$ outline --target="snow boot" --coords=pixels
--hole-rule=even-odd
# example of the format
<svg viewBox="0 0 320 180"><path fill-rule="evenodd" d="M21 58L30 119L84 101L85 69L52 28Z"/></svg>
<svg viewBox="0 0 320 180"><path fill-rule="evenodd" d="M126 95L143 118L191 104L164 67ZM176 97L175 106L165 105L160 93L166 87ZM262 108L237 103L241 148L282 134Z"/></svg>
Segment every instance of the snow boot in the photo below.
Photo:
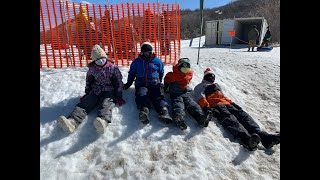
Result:
<svg viewBox="0 0 320 180"><path fill-rule="evenodd" d="M257 147L261 140L259 135L255 133L250 136L245 137L241 139L242 143L243 146L247 149L251 151L253 151L257 150Z"/></svg>
<svg viewBox="0 0 320 180"><path fill-rule="evenodd" d="M200 116L198 120L197 120L200 126L200 127L204 128L202 127L207 127L209 123L209 121L210 121L212 117L212 113L208 113L210 112L206 113Z"/></svg>
<svg viewBox="0 0 320 180"><path fill-rule="evenodd" d="M169 124L173 122L172 118L169 116L169 112L167 107L162 107L161 112L159 117L161 122L166 123L164 124Z"/></svg>
<svg viewBox="0 0 320 180"><path fill-rule="evenodd" d="M70 117L78 122L79 122L81 123L85 118L87 114L85 110L86 109L81 108L77 106L76 106L74 110L72 112L69 117Z"/></svg>
<svg viewBox="0 0 320 180"><path fill-rule="evenodd" d="M173 120L176 124L181 130L186 130L187 129L187 125L186 125L184 120L183 119L180 115L176 115L173 119Z"/></svg>
<svg viewBox="0 0 320 180"><path fill-rule="evenodd" d="M94 122L94 126L98 134L104 134L109 123L105 120L100 117L97 117Z"/></svg>
<svg viewBox="0 0 320 180"><path fill-rule="evenodd" d="M139 120L144 124L148 124L149 123L149 119L148 115L149 113L149 109L146 107L142 107L139 112Z"/></svg>
<svg viewBox="0 0 320 180"><path fill-rule="evenodd" d="M262 132L258 132L259 136L260 136L262 145L267 149L271 148L275 145L280 143L280 133L278 134L270 134L264 131L260 131Z"/></svg>
<svg viewBox="0 0 320 180"><path fill-rule="evenodd" d="M66 132L70 134L74 132L80 123L81 122L79 122L72 118L67 118L64 116L60 116L58 119L58 123L61 128Z"/></svg>

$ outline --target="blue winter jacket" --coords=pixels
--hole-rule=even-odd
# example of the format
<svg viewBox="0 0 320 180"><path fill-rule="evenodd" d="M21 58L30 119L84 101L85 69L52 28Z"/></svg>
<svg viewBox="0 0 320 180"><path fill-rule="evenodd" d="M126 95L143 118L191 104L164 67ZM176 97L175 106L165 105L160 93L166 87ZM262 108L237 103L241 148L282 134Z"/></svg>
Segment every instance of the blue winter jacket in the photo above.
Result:
<svg viewBox="0 0 320 180"><path fill-rule="evenodd" d="M139 57L134 60L130 66L130 69L128 75L128 84L132 84L135 79L135 87L138 88L143 86L147 87L148 86L152 86L162 82L162 80L164 73L164 67L163 63L160 59L156 57L150 60L144 60L140 57Z"/></svg>

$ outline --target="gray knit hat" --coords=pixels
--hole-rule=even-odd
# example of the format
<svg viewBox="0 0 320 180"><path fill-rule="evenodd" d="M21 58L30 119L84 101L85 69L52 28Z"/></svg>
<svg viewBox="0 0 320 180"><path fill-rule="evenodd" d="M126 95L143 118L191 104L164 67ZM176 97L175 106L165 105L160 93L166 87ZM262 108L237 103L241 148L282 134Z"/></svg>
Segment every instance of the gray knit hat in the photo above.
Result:
<svg viewBox="0 0 320 180"><path fill-rule="evenodd" d="M107 58L107 56L104 50L97 44L93 46L91 56L92 56L92 60L94 61L103 57Z"/></svg>

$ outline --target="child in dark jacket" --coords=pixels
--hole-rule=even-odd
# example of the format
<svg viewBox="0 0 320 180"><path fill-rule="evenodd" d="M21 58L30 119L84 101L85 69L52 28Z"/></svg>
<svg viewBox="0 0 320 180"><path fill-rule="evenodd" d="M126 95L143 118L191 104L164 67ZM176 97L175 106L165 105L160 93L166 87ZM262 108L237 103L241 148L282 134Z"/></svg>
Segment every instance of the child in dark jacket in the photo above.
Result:
<svg viewBox="0 0 320 180"><path fill-rule="evenodd" d="M87 72L86 77L85 96L82 97L80 103L77 104L75 108L67 118L64 116L60 116L58 120L59 125L68 133L73 133L80 123L82 123L87 114L93 110L96 105L99 105L99 109L98 116L94 121L94 125L98 133L104 133L106 128L111 121L112 117L112 110L115 105L122 106L125 102L122 98L122 92L123 88L122 75L118 67L113 64L104 51L99 45L95 45L92 50L92 55L93 61L88 64L89 69Z"/></svg>
<svg viewBox="0 0 320 180"><path fill-rule="evenodd" d="M130 66L127 82L124 86L124 89L128 89L132 84L135 79L135 90L136 88L135 96L136 96L135 100L137 107L139 110L139 117L140 121L144 124L149 124L149 117L148 115L151 108L151 102L159 115L159 117L161 122L168 124L172 122L172 118L169 116L168 107L168 103L164 99L164 97L161 93L160 89L163 76L164 72L164 67L163 63L160 59L155 56L151 43L145 41L141 46L141 52L138 58L135 59Z"/></svg>
<svg viewBox="0 0 320 180"><path fill-rule="evenodd" d="M280 134L270 134L264 131L262 131L258 124L254 121L252 117L239 106L223 94L220 86L216 83L214 83L215 79L215 75L211 69L207 68L204 73L204 77L201 83L195 87L194 92L195 98L200 106L206 111L212 111L213 116L217 117L218 120L222 125L225 128L236 138L240 138L240 143L246 148L252 151L257 150L257 145L261 142L264 147L268 149L275 145L280 143Z"/></svg>
<svg viewBox="0 0 320 180"><path fill-rule="evenodd" d="M189 114L198 122L201 127L207 127L211 116L208 112L208 114L203 113L201 108L193 99L190 93L191 89L188 85L193 77L193 72L190 68L190 60L187 58L181 58L176 65L173 66L173 71L166 74L164 81L164 91L169 92L173 108L173 120L180 129L183 130L188 129L184 119L185 113L185 108Z"/></svg>

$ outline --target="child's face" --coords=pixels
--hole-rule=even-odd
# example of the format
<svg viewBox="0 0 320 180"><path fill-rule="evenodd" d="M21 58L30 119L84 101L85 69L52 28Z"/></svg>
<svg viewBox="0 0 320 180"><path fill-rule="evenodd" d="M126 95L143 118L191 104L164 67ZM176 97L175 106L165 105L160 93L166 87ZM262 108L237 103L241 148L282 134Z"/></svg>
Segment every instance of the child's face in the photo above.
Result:
<svg viewBox="0 0 320 180"><path fill-rule="evenodd" d="M204 79L209 82L212 83L215 81L215 75L213 74L206 74L208 75L204 76Z"/></svg>
<svg viewBox="0 0 320 180"><path fill-rule="evenodd" d="M183 67L181 67L180 71L184 73L185 74L187 74L190 70L190 64L186 63L183 63Z"/></svg>
<svg viewBox="0 0 320 180"><path fill-rule="evenodd" d="M145 58L147 59L151 57L152 53L152 51L148 51L144 52L141 52L141 55Z"/></svg>
<svg viewBox="0 0 320 180"><path fill-rule="evenodd" d="M143 52L142 55L147 56L151 56L152 52L153 51L145 51L147 52Z"/></svg>
<svg viewBox="0 0 320 180"><path fill-rule="evenodd" d="M100 58L96 60L95 59L95 64L99 66L103 66L107 61L107 59L103 57L101 58Z"/></svg>

